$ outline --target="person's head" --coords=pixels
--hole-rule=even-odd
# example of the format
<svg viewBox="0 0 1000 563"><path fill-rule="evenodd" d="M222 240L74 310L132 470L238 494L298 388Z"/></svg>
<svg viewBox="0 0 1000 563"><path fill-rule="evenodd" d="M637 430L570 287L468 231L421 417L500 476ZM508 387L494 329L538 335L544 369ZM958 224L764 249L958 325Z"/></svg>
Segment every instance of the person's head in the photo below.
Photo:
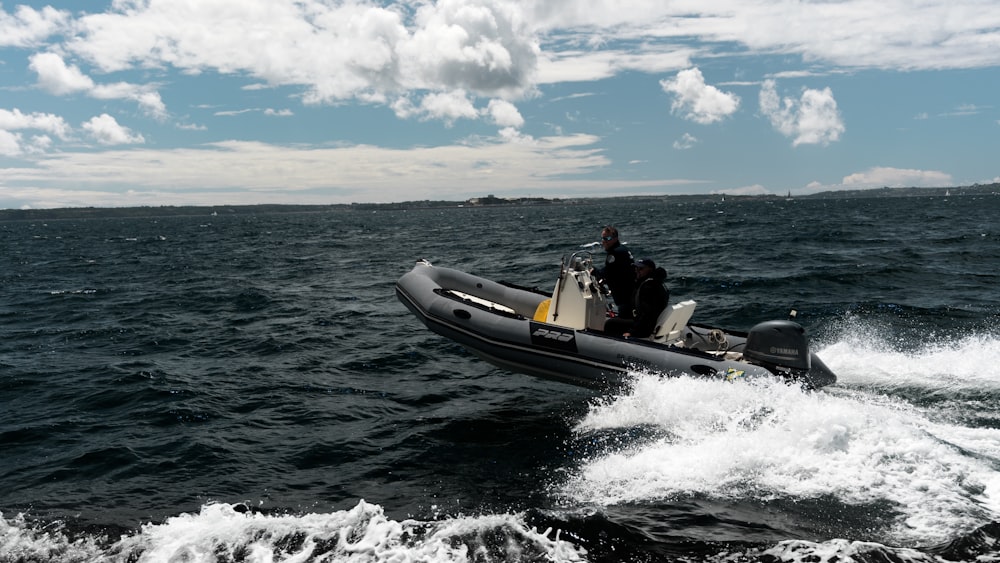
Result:
<svg viewBox="0 0 1000 563"><path fill-rule="evenodd" d="M616 227L612 226L605 226L601 232L601 243L603 248L608 249L614 247L618 242L619 233Z"/></svg>
<svg viewBox="0 0 1000 563"><path fill-rule="evenodd" d="M651 275L655 271L656 267L655 263L652 259L646 258L637 260L633 263L636 273L636 279L643 279Z"/></svg>

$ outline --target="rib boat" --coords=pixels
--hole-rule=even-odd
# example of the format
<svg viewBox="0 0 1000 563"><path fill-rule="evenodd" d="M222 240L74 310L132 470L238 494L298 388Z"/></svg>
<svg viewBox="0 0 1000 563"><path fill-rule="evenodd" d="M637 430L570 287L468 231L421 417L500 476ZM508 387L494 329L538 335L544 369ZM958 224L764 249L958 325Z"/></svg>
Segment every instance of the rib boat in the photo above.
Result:
<svg viewBox="0 0 1000 563"><path fill-rule="evenodd" d="M816 389L836 382L836 376L809 348L804 328L790 319L760 321L748 333L692 322L697 303L690 299L668 306L659 317L653 335L648 338L626 338L605 334L602 330L611 310L606 290L592 277L593 258L590 252L579 251L561 260L559 276L551 293L506 282L496 281L421 260L396 282L396 297L430 330L456 342L483 359L503 369L590 388L606 389L627 385L631 372L644 371L670 376L685 375L733 380L761 377L775 377Z"/></svg>

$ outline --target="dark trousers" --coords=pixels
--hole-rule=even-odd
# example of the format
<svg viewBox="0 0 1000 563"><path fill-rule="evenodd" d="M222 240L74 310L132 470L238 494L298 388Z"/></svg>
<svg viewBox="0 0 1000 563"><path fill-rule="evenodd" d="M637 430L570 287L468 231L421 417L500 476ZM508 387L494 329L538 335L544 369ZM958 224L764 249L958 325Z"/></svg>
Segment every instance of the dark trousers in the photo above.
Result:
<svg viewBox="0 0 1000 563"><path fill-rule="evenodd" d="M614 336L622 336L623 334L632 330L634 323L634 319L628 319L620 317L609 318L605 323L604 330L606 334Z"/></svg>

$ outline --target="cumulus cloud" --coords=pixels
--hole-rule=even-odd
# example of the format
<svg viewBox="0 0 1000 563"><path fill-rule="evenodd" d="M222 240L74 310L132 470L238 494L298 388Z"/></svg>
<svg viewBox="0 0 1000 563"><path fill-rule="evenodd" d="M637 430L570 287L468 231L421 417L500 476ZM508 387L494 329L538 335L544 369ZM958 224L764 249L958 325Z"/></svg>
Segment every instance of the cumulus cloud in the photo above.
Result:
<svg viewBox="0 0 1000 563"><path fill-rule="evenodd" d="M956 185L950 174L944 172L931 170L905 169L890 167L872 167L870 169L845 176L839 184L828 184L816 181L811 182L804 187L792 191L798 195L805 195L831 191L875 189L886 187L894 188L907 187L944 187Z"/></svg>
<svg viewBox="0 0 1000 563"><path fill-rule="evenodd" d="M888 167L874 167L865 171L849 175L843 178L842 185L845 189L852 189L882 187L937 187L954 185L953 179L949 174L939 171L934 171L910 169L903 169Z"/></svg>
<svg viewBox="0 0 1000 563"><path fill-rule="evenodd" d="M117 99L131 100L137 103L147 115L162 119L167 115L166 108L158 92L150 86L138 85L122 82L98 85L75 65L68 65L62 57L55 53L48 52L32 55L29 59L29 68L36 73L38 86L57 96L78 93L84 93L96 99L110 100Z"/></svg>
<svg viewBox="0 0 1000 563"><path fill-rule="evenodd" d="M679 72L675 78L660 81L661 88L666 92L675 96L671 106L672 113L677 114L686 119L702 124L710 124L721 120L736 112L740 103L740 98L734 94L723 92L713 86L706 84L701 71L697 68L691 68Z"/></svg>
<svg viewBox="0 0 1000 563"><path fill-rule="evenodd" d="M489 102L487 110L494 123L501 127L520 128L524 125L524 120L514 104L500 99L494 99Z"/></svg>
<svg viewBox="0 0 1000 563"><path fill-rule="evenodd" d="M19 134L6 130L0 129L0 156L16 156L23 153L21 138Z"/></svg>
<svg viewBox="0 0 1000 563"><path fill-rule="evenodd" d="M804 89L799 100L789 97L779 98L774 80L765 80L760 92L760 109L762 114L769 119L773 127L785 136L793 138L793 146L804 144L819 144L826 145L839 139L845 128L835 100L829 87L822 90Z"/></svg>
<svg viewBox="0 0 1000 563"><path fill-rule="evenodd" d="M145 142L144 138L140 135L132 133L128 128L119 124L115 118L107 114L94 117L81 125L81 126L94 140L103 145L140 144Z"/></svg>
<svg viewBox="0 0 1000 563"><path fill-rule="evenodd" d="M0 130L37 129L57 136L63 139L68 138L71 132L71 128L61 117L47 113L34 113L26 114L17 109L7 110L0 109Z"/></svg>
<svg viewBox="0 0 1000 563"><path fill-rule="evenodd" d="M464 89L480 93L517 95L529 85L539 50L537 42L518 3L495 1L471 2L463 0L441 0L421 5L416 14L414 32L397 48L406 67L416 70L425 88Z"/></svg>
<svg viewBox="0 0 1000 563"><path fill-rule="evenodd" d="M65 95L94 89L94 82L76 66L66 64L63 58L58 54L49 52L32 55L29 59L29 68L37 74L39 87L54 95Z"/></svg>
<svg viewBox="0 0 1000 563"><path fill-rule="evenodd" d="M537 38L528 26L519 4L500 0L445 0L423 4L411 12L401 5L380 6L357 1L331 3L249 2L171 2L116 3L110 12L82 17L78 23L80 34L65 48L107 72L126 70L135 65L152 68L169 65L190 73L212 72L247 75L272 86L302 86L305 103L331 103L351 99L386 102L412 91L449 92L460 91L479 96L517 97L530 88L539 50Z"/></svg>
<svg viewBox="0 0 1000 563"><path fill-rule="evenodd" d="M485 108L477 109L469 95L463 89L446 92L435 92L429 93L420 98L419 103L415 103L408 97L403 96L392 102L391 106L397 117L403 119L416 118L424 120L437 119L444 121L447 126L452 126L458 119L477 119L482 116L488 117L490 121L502 128L519 129L524 125L524 120L514 104L502 99L491 99Z"/></svg>
<svg viewBox="0 0 1000 563"><path fill-rule="evenodd" d="M466 95L464 91L451 91L440 93L431 93L423 98L420 105L419 113L426 118L435 118L444 120L449 126L459 119L474 119L478 117L478 112Z"/></svg>
<svg viewBox="0 0 1000 563"><path fill-rule="evenodd" d="M514 127L502 127L498 133L499 137L504 141L508 143L535 143L535 140L533 136L523 134L521 131Z"/></svg>
<svg viewBox="0 0 1000 563"><path fill-rule="evenodd" d="M64 140L69 138L71 134L71 128L62 117L46 113L32 113L26 114L17 109L11 110L0 109L0 155L7 156L16 156L27 153L36 153L43 152L53 143L50 134ZM41 133L25 137L20 131L38 131Z"/></svg>
<svg viewBox="0 0 1000 563"><path fill-rule="evenodd" d="M70 19L70 13L47 6L40 11L25 5L18 5L16 10L13 14L5 12L0 4L0 47L29 47L37 44L66 27Z"/></svg>

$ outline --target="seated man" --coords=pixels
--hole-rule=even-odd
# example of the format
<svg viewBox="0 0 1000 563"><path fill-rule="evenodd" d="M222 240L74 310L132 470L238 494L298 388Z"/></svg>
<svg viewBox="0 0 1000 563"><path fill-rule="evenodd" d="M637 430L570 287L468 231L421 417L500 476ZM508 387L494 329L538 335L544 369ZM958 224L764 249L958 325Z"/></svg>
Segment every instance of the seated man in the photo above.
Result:
<svg viewBox="0 0 1000 563"><path fill-rule="evenodd" d="M666 278L666 271L661 267L657 267L652 259L645 258L634 262L637 287L634 294L634 304L633 319L618 317L607 319L604 329L607 334L618 336L641 338L646 338L652 335L658 317L667 306L670 292L664 287L663 282Z"/></svg>

